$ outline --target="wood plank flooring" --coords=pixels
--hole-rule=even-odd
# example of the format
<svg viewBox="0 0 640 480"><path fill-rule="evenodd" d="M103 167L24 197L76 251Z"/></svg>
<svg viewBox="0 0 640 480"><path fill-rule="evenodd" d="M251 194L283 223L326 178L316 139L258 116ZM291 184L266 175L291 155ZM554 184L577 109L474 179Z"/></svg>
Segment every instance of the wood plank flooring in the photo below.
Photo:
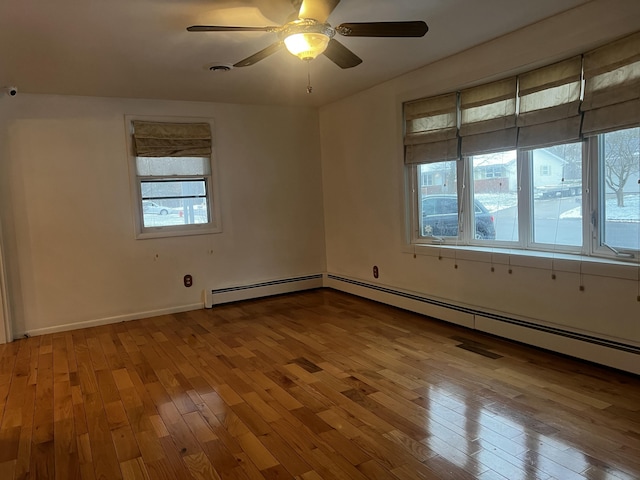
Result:
<svg viewBox="0 0 640 480"><path fill-rule="evenodd" d="M0 479L128 479L307 479L559 479L627 480L640 478L640 378L512 343L331 290L325 289L225 305L216 308L24 339L0 347Z"/></svg>

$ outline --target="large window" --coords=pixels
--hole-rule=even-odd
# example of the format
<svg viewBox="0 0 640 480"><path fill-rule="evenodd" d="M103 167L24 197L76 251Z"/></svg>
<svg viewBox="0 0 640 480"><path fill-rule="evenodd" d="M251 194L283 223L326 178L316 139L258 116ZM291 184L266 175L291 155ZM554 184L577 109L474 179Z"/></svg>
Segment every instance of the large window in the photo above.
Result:
<svg viewBox="0 0 640 480"><path fill-rule="evenodd" d="M180 121L162 122L151 120L127 119L132 128L131 156L132 184L136 229L138 238L213 233L220 231L220 224L215 177L215 165L211 145L211 126L209 122Z"/></svg>
<svg viewBox="0 0 640 480"><path fill-rule="evenodd" d="M637 259L640 252L640 126L592 136L583 141L541 148L516 150L465 157L461 160L414 165L416 179L429 171L437 181L428 186L420 185L415 196L418 214L415 243L504 246L542 251L590 254L625 259ZM478 172L499 165L503 176L488 178Z"/></svg>
<svg viewBox="0 0 640 480"><path fill-rule="evenodd" d="M447 94L404 103L405 136L405 163L411 177L411 241L415 244L447 244L458 247L465 246L518 249L550 253L561 252L640 261L640 94L640 36L640 32L591 51L523 74Z"/></svg>

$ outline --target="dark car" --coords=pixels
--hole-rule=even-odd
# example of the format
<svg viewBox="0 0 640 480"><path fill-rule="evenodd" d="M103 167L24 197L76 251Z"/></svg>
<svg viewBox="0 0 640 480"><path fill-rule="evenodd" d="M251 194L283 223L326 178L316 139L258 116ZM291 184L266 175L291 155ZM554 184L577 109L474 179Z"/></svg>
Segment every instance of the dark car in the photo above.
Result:
<svg viewBox="0 0 640 480"><path fill-rule="evenodd" d="M456 237L458 234L458 199L456 195L438 194L440 195L427 195L422 198L421 213L421 232L423 236L450 237ZM477 200L474 201L475 213L475 238L492 240L495 239L495 233L494 218L482 203Z"/></svg>

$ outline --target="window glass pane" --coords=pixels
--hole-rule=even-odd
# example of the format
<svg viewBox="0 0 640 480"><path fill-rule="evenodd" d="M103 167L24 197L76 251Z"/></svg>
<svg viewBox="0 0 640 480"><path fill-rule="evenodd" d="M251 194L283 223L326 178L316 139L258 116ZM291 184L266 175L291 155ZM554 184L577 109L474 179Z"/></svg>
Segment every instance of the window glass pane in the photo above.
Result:
<svg viewBox="0 0 640 480"><path fill-rule="evenodd" d="M474 211L473 220L475 227L474 238L479 239L509 241L518 241L518 202L517 189L518 188L516 150L491 154L477 155L471 158L473 184L473 193Z"/></svg>
<svg viewBox="0 0 640 480"><path fill-rule="evenodd" d="M458 237L458 208L457 185L457 161L446 161L419 165L419 178L423 179L420 186L418 210L419 216L419 235L425 237L435 236L440 237Z"/></svg>
<svg viewBox="0 0 640 480"><path fill-rule="evenodd" d="M206 182L203 178L196 180L174 180L152 181L141 181L143 223L143 227L152 227L208 223L210 215L206 195Z"/></svg>
<svg viewBox="0 0 640 480"><path fill-rule="evenodd" d="M601 165L602 178L601 189L604 193L603 211L604 225L604 242L611 247L625 249L640 250L640 127L607 133L601 136L603 161Z"/></svg>
<svg viewBox="0 0 640 480"><path fill-rule="evenodd" d="M210 165L209 158L205 157L136 157L137 176L144 176L186 175L206 175L210 174Z"/></svg>
<svg viewBox="0 0 640 480"><path fill-rule="evenodd" d="M563 246L574 246L578 247L582 245L582 146L579 142L532 150L533 214L533 242Z"/></svg>

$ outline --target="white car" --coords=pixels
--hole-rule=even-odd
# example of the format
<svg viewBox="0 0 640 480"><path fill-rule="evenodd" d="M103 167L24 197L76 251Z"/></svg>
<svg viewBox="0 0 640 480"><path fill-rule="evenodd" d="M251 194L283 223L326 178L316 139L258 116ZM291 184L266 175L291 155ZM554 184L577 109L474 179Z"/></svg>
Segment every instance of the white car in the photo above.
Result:
<svg viewBox="0 0 640 480"><path fill-rule="evenodd" d="M166 215L170 213L173 209L169 207L163 206L155 202L148 200L143 200L142 204L143 206L143 214L153 214Z"/></svg>

